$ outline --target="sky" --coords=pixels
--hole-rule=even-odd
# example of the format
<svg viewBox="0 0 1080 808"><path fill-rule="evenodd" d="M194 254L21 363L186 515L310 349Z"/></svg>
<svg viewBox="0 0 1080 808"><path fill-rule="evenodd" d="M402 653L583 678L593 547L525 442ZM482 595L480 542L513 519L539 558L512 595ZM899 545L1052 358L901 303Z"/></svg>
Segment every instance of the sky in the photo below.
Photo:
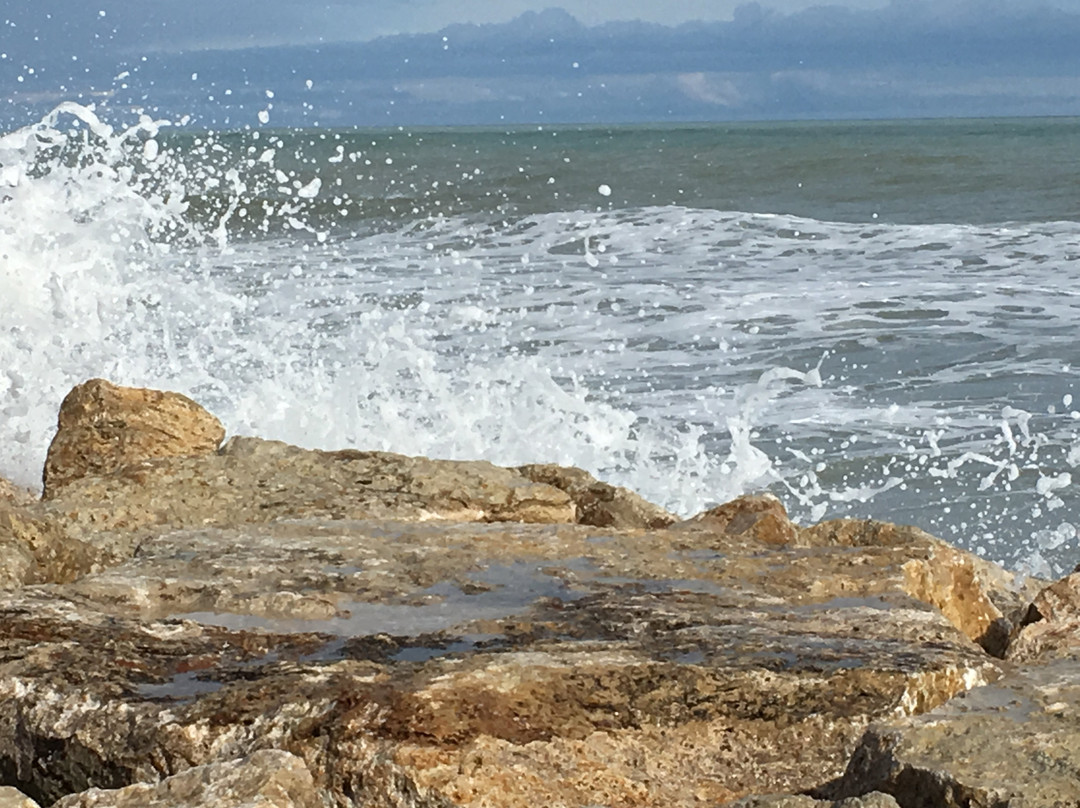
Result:
<svg viewBox="0 0 1080 808"><path fill-rule="evenodd" d="M666 0L338 0L332 3L264 0L0 0L0 129L24 125L63 101L90 103L118 119L142 111L203 127L449 125L1040 115L1080 115L1080 0L840 0L825 6L812 0Z"/></svg>

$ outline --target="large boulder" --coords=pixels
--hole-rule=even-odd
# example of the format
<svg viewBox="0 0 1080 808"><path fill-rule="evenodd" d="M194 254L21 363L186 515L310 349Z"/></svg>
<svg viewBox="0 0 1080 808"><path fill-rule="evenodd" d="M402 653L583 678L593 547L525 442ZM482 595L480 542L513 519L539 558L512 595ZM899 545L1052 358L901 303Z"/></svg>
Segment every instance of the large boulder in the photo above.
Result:
<svg viewBox="0 0 1080 808"><path fill-rule="evenodd" d="M44 498L51 498L66 484L86 476L107 474L121 468L153 458L198 456L215 452L224 437L225 431L220 421L190 399L180 394L139 388L119 387L101 379L93 379L72 389L65 398L59 411L57 432L49 448L43 474Z"/></svg>

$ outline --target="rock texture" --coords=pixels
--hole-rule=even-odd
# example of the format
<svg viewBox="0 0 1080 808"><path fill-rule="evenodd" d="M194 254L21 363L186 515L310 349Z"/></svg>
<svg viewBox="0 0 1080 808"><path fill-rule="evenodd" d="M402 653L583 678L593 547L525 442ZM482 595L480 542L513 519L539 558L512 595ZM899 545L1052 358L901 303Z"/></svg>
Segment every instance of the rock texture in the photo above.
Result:
<svg viewBox="0 0 1080 808"><path fill-rule="evenodd" d="M90 787L115 788L272 747L303 757L320 791L336 804L484 805L594 804L687 806L759 792L798 791L839 775L866 723L922 711L1001 675L998 665L935 608L908 593L905 564L931 561L937 545L914 534L892 546L790 546L727 532L706 520L650 532L572 525L331 519L322 516L228 527L168 528L141 539L133 558L58 589L24 588L0 601L0 765L24 791L47 802ZM156 496L187 495L164 485Z"/></svg>
<svg viewBox="0 0 1080 808"><path fill-rule="evenodd" d="M101 475L152 458L194 456L212 453L218 448L225 434L220 421L190 399L180 394L137 388L120 387L96 378L76 387L65 397L59 412L57 433L49 448L43 476L45 498L49 498L70 481L90 475Z"/></svg>
<svg viewBox="0 0 1080 808"><path fill-rule="evenodd" d="M196 767L170 777L159 783L140 783L114 790L93 789L62 799L54 804L54 808L184 808L198 806L212 806L216 808L321 808L322 803L318 796L310 773L302 761L287 752L264 750L242 759Z"/></svg>
<svg viewBox="0 0 1080 808"><path fill-rule="evenodd" d="M68 582L111 561L118 561L120 557L69 534L62 523L46 515L44 508L37 504L21 507L0 501L0 589L29 583Z"/></svg>
<svg viewBox="0 0 1080 808"><path fill-rule="evenodd" d="M222 447L200 427L187 436L171 397L92 382L69 395L73 438L57 439L82 466L56 461L45 502L0 500L0 780L48 806L205 805L533 808L539 805L689 808L742 799L744 808L904 808L985 805L1028 784L1001 762L1054 766L1029 806L1049 805L1075 770L1075 685L1067 668L1014 669L998 657L1019 658L1028 632L1072 619L1071 583L1043 593L1030 608L1029 583L915 529L871 521L840 520L800 529L773 496L744 497L684 521L581 470L542 465L515 468L360 451L318 452L254 438L234 438ZM970 736L970 752L948 761L950 742ZM155 449L155 434L167 445L202 445L199 451ZM1009 720L1025 726L1009 746Z"/></svg>
<svg viewBox="0 0 1080 808"><path fill-rule="evenodd" d="M704 526L732 537L743 537L773 545L796 545L801 543L798 529L790 521L782 504L775 496L767 495L747 496L735 501L718 506L704 512L683 523L684 527Z"/></svg>
<svg viewBox="0 0 1080 808"><path fill-rule="evenodd" d="M1035 598L1027 614L1026 622L1018 637L1009 650L1009 659L1016 662L1047 662L1054 659L1070 659L1080 661L1080 572L1075 572L1042 590Z"/></svg>
<svg viewBox="0 0 1080 808"><path fill-rule="evenodd" d="M37 803L16 789L8 786L0 786L0 808L39 808Z"/></svg>
<svg viewBox="0 0 1080 808"><path fill-rule="evenodd" d="M279 442L240 437L230 439L218 453L204 457L163 459L130 466L104 477L88 477L69 483L51 512L70 516L69 523L84 531L137 534L158 532L164 525L183 527L210 524L220 526L261 523L290 518L440 520L463 521L575 522L576 510L567 493L483 461L439 461L381 452L342 451L334 452L309 451Z"/></svg>
<svg viewBox="0 0 1080 808"><path fill-rule="evenodd" d="M879 792L873 792L864 796L847 798L840 800L818 800L806 795L771 795L748 797L727 804L725 808L901 808L892 796Z"/></svg>
<svg viewBox="0 0 1080 808"><path fill-rule="evenodd" d="M599 481L582 469L562 467L550 464L534 464L519 467L515 470L532 481L552 486L567 493L575 504L577 523L599 527L635 528L656 528L665 527L677 521L677 517L664 509L648 502L634 492Z"/></svg>
<svg viewBox="0 0 1080 808"><path fill-rule="evenodd" d="M31 503L37 499L32 492L0 476L0 504L27 505Z"/></svg>
<svg viewBox="0 0 1080 808"><path fill-rule="evenodd" d="M933 806L937 808L1068 808L1080 805L1080 671L1073 662L1057 662L1047 666L1022 668L996 684L975 689L932 711L886 727L874 727L863 737L835 793L840 796L876 789L892 794L901 806Z"/></svg>

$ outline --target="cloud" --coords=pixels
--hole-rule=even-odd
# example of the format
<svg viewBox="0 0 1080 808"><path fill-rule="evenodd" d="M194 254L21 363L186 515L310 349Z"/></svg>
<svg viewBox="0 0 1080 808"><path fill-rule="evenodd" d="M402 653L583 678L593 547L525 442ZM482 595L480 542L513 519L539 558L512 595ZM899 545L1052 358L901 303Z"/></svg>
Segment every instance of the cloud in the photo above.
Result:
<svg viewBox="0 0 1080 808"><path fill-rule="evenodd" d="M707 104L724 107L737 107L741 100L740 94L733 81L729 79L702 72L678 74L677 81L680 88L687 97Z"/></svg>
<svg viewBox="0 0 1080 808"><path fill-rule="evenodd" d="M800 0L791 14L751 2L733 10L730 20L674 25L625 20L588 26L564 10L528 11L507 22L454 24L433 33L386 36L367 41L282 43L268 34L293 25L292 37L304 39L319 31L308 5L265 0L189 1L190 21L154 17L177 4L108 0L104 18L82 0L48 0L49 6L67 6L88 47L60 46L66 29L54 19L42 21L22 9L8 20L20 33L17 45L0 64L0 87L7 91L11 116L26 116L46 98L109 92L115 109L148 105L174 117L193 112L204 125L250 124L267 88L276 91L275 124L312 122L441 124L545 121L616 122L620 121L938 115L1080 114L1080 9L1021 0L895 0L887 5L809 6ZM317 6L336 20L339 39L352 38L364 13L376 14L371 0ZM419 0L384 5L381 20L447 12L441 0ZM187 35L217 46L200 50L181 49ZM207 28L233 32L207 41ZM135 41L154 44L140 50L118 45ZM122 70L131 73L121 86L113 78Z"/></svg>

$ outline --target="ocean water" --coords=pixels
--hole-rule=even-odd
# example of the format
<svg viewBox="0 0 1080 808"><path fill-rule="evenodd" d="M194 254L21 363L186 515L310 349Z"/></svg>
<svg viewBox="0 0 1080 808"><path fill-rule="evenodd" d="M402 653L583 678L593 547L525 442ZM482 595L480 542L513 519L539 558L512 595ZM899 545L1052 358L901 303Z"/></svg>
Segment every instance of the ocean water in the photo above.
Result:
<svg viewBox="0 0 1080 808"><path fill-rule="evenodd" d="M101 120L88 108L66 103L42 120L0 136L0 475L36 486L60 401L71 386L91 377L186 392L221 417L230 433L254 434L318 448L354 447L512 464L545 461L577 465L687 516L747 491L772 490L802 522L849 515L910 523L1013 567L1056 576L1080 563L1080 393L1074 384L1080 349L1080 120L983 120L437 130L275 130L272 123L238 133L193 132L145 118L127 127Z"/></svg>

